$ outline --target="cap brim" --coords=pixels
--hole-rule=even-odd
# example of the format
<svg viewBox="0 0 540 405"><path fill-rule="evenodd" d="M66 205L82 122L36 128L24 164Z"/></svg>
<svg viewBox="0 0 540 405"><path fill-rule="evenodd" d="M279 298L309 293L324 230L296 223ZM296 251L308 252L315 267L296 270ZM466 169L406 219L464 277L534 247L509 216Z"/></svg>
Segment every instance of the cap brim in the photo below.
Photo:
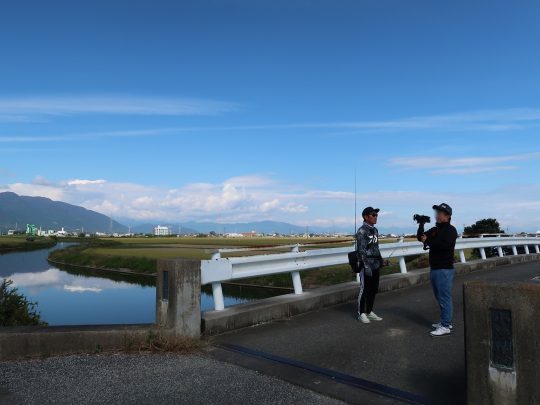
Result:
<svg viewBox="0 0 540 405"><path fill-rule="evenodd" d="M446 209L438 205L433 205L432 209L434 209L434 210L443 212L449 215L451 215L451 213Z"/></svg>

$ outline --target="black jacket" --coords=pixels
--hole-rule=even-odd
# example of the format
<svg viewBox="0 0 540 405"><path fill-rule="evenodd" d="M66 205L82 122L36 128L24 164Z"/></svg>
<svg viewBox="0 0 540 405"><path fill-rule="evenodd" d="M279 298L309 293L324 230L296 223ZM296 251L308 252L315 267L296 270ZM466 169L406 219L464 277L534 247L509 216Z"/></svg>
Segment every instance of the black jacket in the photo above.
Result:
<svg viewBox="0 0 540 405"><path fill-rule="evenodd" d="M436 226L424 232L422 227L419 228L417 235L418 240L420 241L421 235L425 233L427 237L426 244L430 247L429 256L429 262L432 270L445 269L454 269L454 252L456 241L458 236L456 228L449 223L437 223Z"/></svg>

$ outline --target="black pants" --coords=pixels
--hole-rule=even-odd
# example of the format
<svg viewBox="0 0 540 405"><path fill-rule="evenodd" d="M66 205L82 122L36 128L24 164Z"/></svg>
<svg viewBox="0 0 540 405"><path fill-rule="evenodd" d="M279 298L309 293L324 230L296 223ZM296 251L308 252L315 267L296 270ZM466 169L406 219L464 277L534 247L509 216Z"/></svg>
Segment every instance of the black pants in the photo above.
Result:
<svg viewBox="0 0 540 405"><path fill-rule="evenodd" d="M360 313L364 313L368 314L372 312L375 300L376 294L378 293L380 274L380 270L372 270L372 277L364 275L364 288L362 296L360 302Z"/></svg>

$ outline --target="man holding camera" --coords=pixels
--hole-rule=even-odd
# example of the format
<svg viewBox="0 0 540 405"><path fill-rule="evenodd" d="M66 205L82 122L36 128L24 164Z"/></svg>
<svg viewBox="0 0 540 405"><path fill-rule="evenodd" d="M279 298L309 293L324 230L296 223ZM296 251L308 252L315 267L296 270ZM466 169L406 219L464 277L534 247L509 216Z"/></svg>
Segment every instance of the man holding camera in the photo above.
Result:
<svg viewBox="0 0 540 405"><path fill-rule="evenodd" d="M366 207L362 213L364 221L363 225L359 228L356 235L357 245L357 251L363 264L364 280L364 287L360 292L358 299L358 320L366 324L372 321L382 321L382 318L376 315L373 311L374 301L379 287L380 269L382 266L383 262L378 243L378 231L375 226L377 222L379 210L372 207Z"/></svg>
<svg viewBox="0 0 540 405"><path fill-rule="evenodd" d="M454 276L455 272L454 267L454 252L457 236L458 238L457 230L450 224L452 215L452 209L448 204L442 203L443 204L433 206L436 216L436 226L424 232L423 224L421 223L418 230L417 235L418 240L424 243L429 249L430 277L434 294L440 308L440 322L436 323L432 325L433 329L429 334L433 337L440 337L450 335L452 330L453 305L452 298L452 292Z"/></svg>

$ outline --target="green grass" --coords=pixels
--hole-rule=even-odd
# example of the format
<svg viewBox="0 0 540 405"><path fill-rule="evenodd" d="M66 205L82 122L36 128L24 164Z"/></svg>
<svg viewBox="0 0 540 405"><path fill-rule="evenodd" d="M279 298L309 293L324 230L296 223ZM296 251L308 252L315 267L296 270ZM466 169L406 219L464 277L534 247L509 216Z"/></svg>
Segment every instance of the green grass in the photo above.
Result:
<svg viewBox="0 0 540 405"><path fill-rule="evenodd" d="M43 249L53 247L56 243L56 239L52 238L45 238L35 237L33 241L27 241L26 236L18 236L4 236L0 237L0 253L6 253L18 251L27 251L32 250Z"/></svg>
<svg viewBox="0 0 540 405"><path fill-rule="evenodd" d="M115 238L93 239L80 246L60 250L51 253L50 258L67 264L116 269L128 269L136 272L147 273L155 273L158 259L181 258L199 260L208 259L213 251L220 248L248 247L253 248L271 246L271 249L223 253L224 257L277 253L289 250L282 245L301 244L308 244L324 242L316 246L308 246L302 249L312 249L348 246L333 239L323 238L213 238ZM348 265L338 265L301 272L304 288L310 288L347 282L355 279ZM287 274L259 277L239 281L247 284L292 288L291 275ZM406 258L408 270L429 267L427 255L420 255ZM398 258L391 258L388 265L382 269L382 275L400 272ZM382 239L381 244L395 242L397 239ZM472 258L472 250L465 251L468 260ZM456 262L459 257L456 253Z"/></svg>

